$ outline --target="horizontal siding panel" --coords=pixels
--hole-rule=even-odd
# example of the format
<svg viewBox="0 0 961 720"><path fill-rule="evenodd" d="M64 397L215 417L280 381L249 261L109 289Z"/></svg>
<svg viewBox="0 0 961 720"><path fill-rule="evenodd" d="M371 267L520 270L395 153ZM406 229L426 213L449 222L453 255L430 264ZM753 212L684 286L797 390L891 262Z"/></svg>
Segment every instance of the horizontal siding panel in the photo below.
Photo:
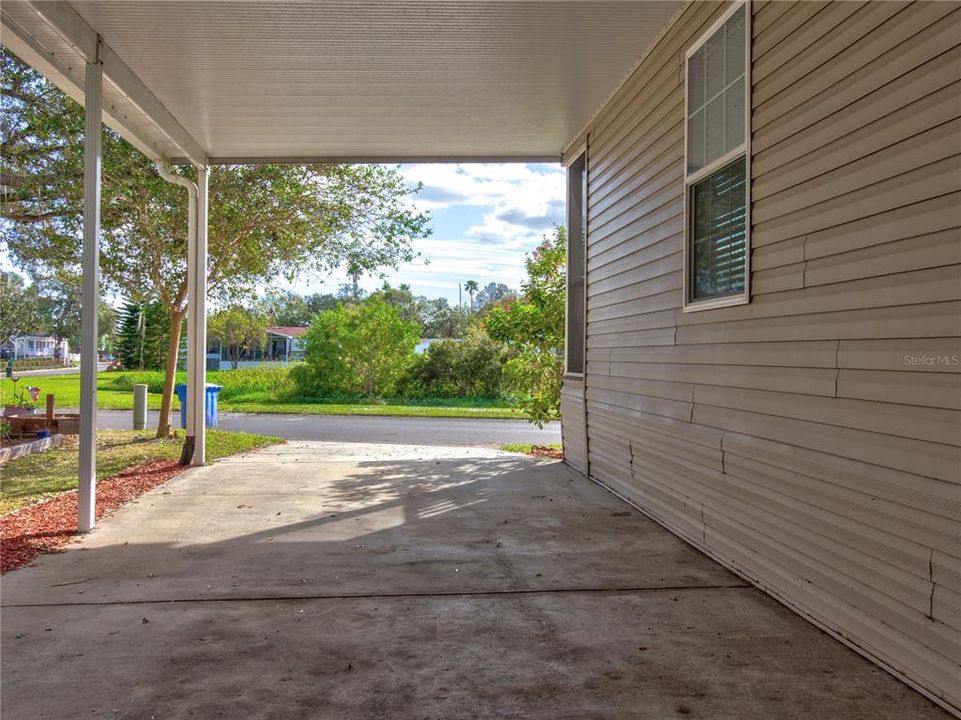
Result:
<svg viewBox="0 0 961 720"><path fill-rule="evenodd" d="M961 193L954 192L929 199L816 232L803 237L804 259L813 260L931 233L954 229L961 227Z"/></svg>
<svg viewBox="0 0 961 720"><path fill-rule="evenodd" d="M602 402L616 407L622 405L646 414L671 418L684 421L690 421L693 407L691 403L638 394L630 389L630 383L628 379L613 377L597 377L592 379L591 387L587 391L588 400Z"/></svg>
<svg viewBox="0 0 961 720"><path fill-rule="evenodd" d="M593 262L588 270L588 281L594 283L613 276L634 272L635 268L641 269L645 275L660 274L645 266L671 256L675 256L677 265L667 268L676 270L682 266L682 239L680 235L674 235L644 246L618 258L614 261L610 261L605 257L599 257Z"/></svg>
<svg viewBox="0 0 961 720"><path fill-rule="evenodd" d="M775 170L752 181L752 222L763 223L840 197L880 182L927 166L943 159L949 147L961 148L961 121L952 120L922 132L917 132L895 144L830 171L818 174L816 165L786 178Z"/></svg>
<svg viewBox="0 0 961 720"><path fill-rule="evenodd" d="M866 127L877 127L877 121L920 101L958 82L958 64L961 60L961 49L953 49L936 57L863 97L842 112L819 119L804 130L762 150L752 143L752 170L757 177L773 170L801 162L809 155L850 135L860 135ZM764 130L757 134L762 137Z"/></svg>
<svg viewBox="0 0 961 720"><path fill-rule="evenodd" d="M853 171L867 163L872 164L871 180L879 179L880 164L873 166L880 158L872 157L876 153L883 153L886 162L890 164L889 156L900 151L899 145L914 142L928 132L937 131L948 134L948 143L952 134L957 134L957 125L951 125L961 114L961 83L955 82L866 126L823 145L791 161L759 170L756 165L752 166L752 198L756 201L793 188L816 178L825 183L843 167L848 171Z"/></svg>
<svg viewBox="0 0 961 720"><path fill-rule="evenodd" d="M938 480L913 473L899 471L881 466L873 462L864 462L799 446L794 444L731 432L723 434L723 448L726 455L731 453L842 487L873 497L879 497L955 523L961 518L961 496L955 483Z"/></svg>
<svg viewBox="0 0 961 720"><path fill-rule="evenodd" d="M752 248L751 255L751 271L756 272L803 262L805 258L805 242L806 238L802 236L793 238L772 244L768 244Z"/></svg>
<svg viewBox="0 0 961 720"><path fill-rule="evenodd" d="M837 484L822 481L785 469L777 468L749 457L742 457L730 452L724 452L724 471L773 491L787 495L795 501L807 504L828 516L837 516L839 522L850 520L860 524L857 532L873 539L879 548L876 556L904 570L926 578L930 576L931 547L950 553L955 551L961 538L957 522L884 499L854 491ZM848 542L859 543L861 535L852 535L845 531Z"/></svg>
<svg viewBox="0 0 961 720"><path fill-rule="evenodd" d="M931 614L934 619L947 625L956 630L961 627L961 594L953 591L948 588L935 586L933 591L932 600L932 609Z"/></svg>
<svg viewBox="0 0 961 720"><path fill-rule="evenodd" d="M957 192L961 189L961 160L958 155L952 155L942 160L905 173L858 189L820 204L816 213L807 208L774 218L766 222L758 221L752 227L752 244L762 245L812 233L939 196ZM952 151L956 149L950 144L942 147L942 155L945 149ZM763 206L763 203L755 203L752 208Z"/></svg>
<svg viewBox="0 0 961 720"><path fill-rule="evenodd" d="M796 45L804 40L804 35L810 27L819 28L818 16L831 11L832 3L821 0L806 0L795 5L782 15L777 23L769 27L768 31L755 37L752 45L753 61L755 65L763 65L762 59L777 47L780 55L792 55ZM768 63L777 67L774 63Z"/></svg>
<svg viewBox="0 0 961 720"><path fill-rule="evenodd" d="M694 404L701 404L787 418L819 422L823 424L951 445L961 446L961 414L955 411L831 397L817 397L806 395L695 385Z"/></svg>
<svg viewBox="0 0 961 720"><path fill-rule="evenodd" d="M675 332L673 328L632 331L625 331L600 335L592 333L589 322L588 326L589 336L587 345L589 349L620 347L636 347L654 345L666 345L673 344Z"/></svg>
<svg viewBox="0 0 961 720"><path fill-rule="evenodd" d="M644 233L614 242L602 242L605 238L598 238L596 244L592 241L588 248L588 272L595 267L599 268L610 263L625 262L625 258L633 253L657 246L662 243L672 241L676 242L676 249L680 251L683 246L683 215L682 206L677 206L676 213L654 227L647 229Z"/></svg>
<svg viewBox="0 0 961 720"><path fill-rule="evenodd" d="M646 348L627 352L615 349L611 350L609 360L619 361L665 363L794 367L821 368L835 368L838 343L833 341L817 342L784 342L738 343L710 345L679 345L672 347Z"/></svg>
<svg viewBox="0 0 961 720"><path fill-rule="evenodd" d="M900 371L849 370L844 369L839 372L837 383L837 396L842 397L883 402L961 410L961 375L950 373L927 373Z"/></svg>
<svg viewBox="0 0 961 720"><path fill-rule="evenodd" d="M791 315L801 313L837 312L843 310L865 309L959 300L961 296L961 285L958 281L960 268L951 266L856 280L838 284L828 285L757 296L750 304L695 313L678 315L678 325Z"/></svg>
<svg viewBox="0 0 961 720"><path fill-rule="evenodd" d="M931 563L933 580L936 586L946 587L956 592L961 592L961 551L957 544L950 552L935 550L932 556Z"/></svg>
<svg viewBox="0 0 961 720"><path fill-rule="evenodd" d="M616 383L625 388L625 392L631 394L645 395L655 398L661 398L689 403L693 403L693 384L665 381L655 381L632 378L616 377L606 374L591 372L589 379L590 387L606 387L603 383ZM689 413L686 419L689 420Z"/></svg>
<svg viewBox="0 0 961 720"><path fill-rule="evenodd" d="M953 265L961 268L961 229L951 229L885 245L877 245L843 254L810 260L804 264L804 284L808 287L909 271Z"/></svg>
<svg viewBox="0 0 961 720"><path fill-rule="evenodd" d="M864 32L868 31L888 17L888 14L869 17L870 4L866 2L843 2L839 3L823 3L816 16L811 18L801 26L794 26L793 32L783 35L785 27L778 23L777 30L783 39L775 48L770 41L752 47L753 55L752 79L754 86L752 94L754 103L759 104L800 79L851 44L849 27L842 22L858 12L853 19ZM771 32L762 34L759 39L776 38L775 27ZM774 50L768 54L765 48Z"/></svg>
<svg viewBox="0 0 961 720"><path fill-rule="evenodd" d="M956 301L895 307L865 308L854 310L717 322L710 322L703 318L702 324L678 326L676 334L676 344L801 340L816 340L846 338L858 339L912 337L942 337L956 335L961 304Z"/></svg>
<svg viewBox="0 0 961 720"><path fill-rule="evenodd" d="M610 275L604 278L591 279L591 285L596 295L611 290L631 286L640 281L648 281L670 275L679 275L683 268L682 255L679 251L640 265L636 265L619 273ZM674 278L664 289L678 286L678 281Z"/></svg>
<svg viewBox="0 0 961 720"><path fill-rule="evenodd" d="M749 365L732 365L661 363L611 362L611 375L616 376L722 386L746 389L775 390L786 392L807 393L834 397L836 372L832 369L786 367L768 367Z"/></svg>
<svg viewBox="0 0 961 720"><path fill-rule="evenodd" d="M838 349L838 367L877 370L913 371L921 373L940 372L961 373L961 338L951 337L947 338L913 338L882 340L842 340ZM961 324L961 316L957 320Z"/></svg>
<svg viewBox="0 0 961 720"><path fill-rule="evenodd" d="M919 66L957 47L958 10L945 17L945 13L952 9L948 3L916 3L890 21L878 27L837 55L820 72L810 74L766 102L754 106L752 128L755 132L751 145L760 151L803 130L819 120L845 108L854 102ZM891 5L878 3L881 7Z"/></svg>
<svg viewBox="0 0 961 720"><path fill-rule="evenodd" d="M787 265L767 270L759 270L752 267L751 288L752 294L756 296L769 293L800 289L805 286L805 265L802 261L792 265Z"/></svg>
<svg viewBox="0 0 961 720"><path fill-rule="evenodd" d="M723 430L760 437L866 462L870 462L906 472L919 474L961 485L957 470L961 465L961 450L955 446L838 427L818 423L694 403L694 422Z"/></svg>

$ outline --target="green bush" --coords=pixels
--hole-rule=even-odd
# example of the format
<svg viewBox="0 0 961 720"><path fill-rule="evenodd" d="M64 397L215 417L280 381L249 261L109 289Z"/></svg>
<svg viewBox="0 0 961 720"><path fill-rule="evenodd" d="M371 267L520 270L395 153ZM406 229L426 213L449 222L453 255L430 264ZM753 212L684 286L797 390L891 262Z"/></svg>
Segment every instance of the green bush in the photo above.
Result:
<svg viewBox="0 0 961 720"><path fill-rule="evenodd" d="M375 295L360 304L341 304L316 316L306 334L305 363L293 370L292 375L302 395L313 398L352 397L383 398L395 393L415 359L413 351L419 335L417 323L402 318L398 309Z"/></svg>
<svg viewBox="0 0 961 720"><path fill-rule="evenodd" d="M18 359L13 362L13 372L19 372L33 370L60 368L64 366L63 361L51 358L32 358L28 359Z"/></svg>
<svg viewBox="0 0 961 720"><path fill-rule="evenodd" d="M497 398L501 396L504 379L503 369L510 356L504 344L493 340L482 330L477 329L470 332L465 340L443 340L432 343L426 352L418 358L408 378L405 388L407 395L414 397L423 396L469 398Z"/></svg>

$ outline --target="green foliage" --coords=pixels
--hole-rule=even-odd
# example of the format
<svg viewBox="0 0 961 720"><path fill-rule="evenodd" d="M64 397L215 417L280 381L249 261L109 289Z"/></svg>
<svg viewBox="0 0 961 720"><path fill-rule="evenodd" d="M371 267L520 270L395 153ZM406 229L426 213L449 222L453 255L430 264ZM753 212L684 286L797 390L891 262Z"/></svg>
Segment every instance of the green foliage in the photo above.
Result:
<svg viewBox="0 0 961 720"><path fill-rule="evenodd" d="M167 351L170 338L170 321L169 314L160 302L145 302L143 303L126 303L119 313L119 325L115 345L115 353L122 363L125 369L165 369ZM182 335L186 332L182 328Z"/></svg>
<svg viewBox="0 0 961 720"><path fill-rule="evenodd" d="M480 328L471 331L463 341L447 339L432 343L425 353L419 357L412 371L408 389L410 395L423 394L442 397L496 398L500 396L504 379L504 365L509 355L504 343L494 341Z"/></svg>
<svg viewBox="0 0 961 720"><path fill-rule="evenodd" d="M273 290L268 292L259 304L261 310L269 319L271 325L294 327L305 327L309 325L313 316L325 310L335 307L338 301L332 294L324 294L316 293L304 296L288 291L281 291Z"/></svg>
<svg viewBox="0 0 961 720"><path fill-rule="evenodd" d="M560 393L563 363L566 275L566 234L563 227L558 227L553 237L545 237L543 241L525 261L528 278L523 285L523 296L492 309L485 322L488 333L495 339L509 343L518 354L507 363L506 369L512 394L516 400L517 406L525 412L533 423L541 426L547 421L558 418L560 413Z"/></svg>
<svg viewBox="0 0 961 720"><path fill-rule="evenodd" d="M223 347L227 350L233 368L237 369L241 358L266 344L268 320L266 316L258 311L236 304L212 314L208 320L208 333L218 339Z"/></svg>
<svg viewBox="0 0 961 720"><path fill-rule="evenodd" d="M363 396L370 398L387 396L393 393L414 359L414 347L419 337L419 329L416 323L402 318L399 310L376 295L361 304L343 304L317 315L306 334L305 364L294 369L292 374L303 395L310 397Z"/></svg>
<svg viewBox="0 0 961 720"><path fill-rule="evenodd" d="M12 337L23 334L37 332L41 316L39 312L39 305L34 285L27 289L21 276L14 272L0 271L0 343L4 343Z"/></svg>
<svg viewBox="0 0 961 720"><path fill-rule="evenodd" d="M246 369L213 371L207 373L207 382L223 386L219 396L220 401L241 400L239 401L258 400L264 397L281 400L292 394L295 388L290 378L288 368L280 367L258 367ZM164 380L164 373L155 371L110 373L101 375L97 387L117 391L132 391L134 384L147 384L149 393L154 394L162 392ZM176 378L178 382L186 382L186 374L178 371Z"/></svg>

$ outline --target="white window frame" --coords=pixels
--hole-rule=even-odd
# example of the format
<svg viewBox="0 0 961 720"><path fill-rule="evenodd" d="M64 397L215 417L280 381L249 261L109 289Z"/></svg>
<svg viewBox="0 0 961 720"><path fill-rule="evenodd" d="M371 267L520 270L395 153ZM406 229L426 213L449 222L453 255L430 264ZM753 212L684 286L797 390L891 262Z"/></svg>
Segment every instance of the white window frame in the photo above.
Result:
<svg viewBox="0 0 961 720"><path fill-rule="evenodd" d="M570 283L568 278L565 284L565 327L564 370L563 377L574 379L583 379L586 373L587 328L587 224L585 221L582 240L584 253L583 262L583 297L582 350L581 371L571 371L568 367L569 355L567 337L567 332L570 327L569 305L570 299L569 289ZM587 195L588 173L588 148L586 142L569 155L570 159L565 165L565 169L569 172L570 166L584 157L584 164L582 184L583 191L581 200L585 219L587 215L588 199ZM567 273L570 267L571 233L572 222L570 202L566 206L567 252ZM565 179L566 194L570 192L569 178ZM581 219L577 217L576 221L580 223Z"/></svg>
<svg viewBox="0 0 961 720"><path fill-rule="evenodd" d="M751 257L751 37L751 0L742 0L731 5L707 31L702 34L686 52L684 66L684 231L683 254L683 312L693 312L750 303ZM745 121L744 143L693 173L688 173L688 84L690 59L727 21L742 6L745 10L745 75L744 79L745 95L744 101ZM691 277L693 260L691 251L692 241L690 202L692 186L743 155L745 159L745 241L744 288L742 293L723 297L700 300L692 299Z"/></svg>

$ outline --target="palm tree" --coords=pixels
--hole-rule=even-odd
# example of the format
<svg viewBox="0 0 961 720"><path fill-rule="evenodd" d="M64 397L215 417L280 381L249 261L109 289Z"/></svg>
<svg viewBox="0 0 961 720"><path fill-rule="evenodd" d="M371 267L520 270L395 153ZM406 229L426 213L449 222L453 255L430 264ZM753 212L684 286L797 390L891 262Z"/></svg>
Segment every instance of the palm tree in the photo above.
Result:
<svg viewBox="0 0 961 720"><path fill-rule="evenodd" d="M478 283L474 280L469 280L465 282L464 287L468 293L470 297L470 312L473 313L474 309L474 294L478 291L479 287Z"/></svg>

